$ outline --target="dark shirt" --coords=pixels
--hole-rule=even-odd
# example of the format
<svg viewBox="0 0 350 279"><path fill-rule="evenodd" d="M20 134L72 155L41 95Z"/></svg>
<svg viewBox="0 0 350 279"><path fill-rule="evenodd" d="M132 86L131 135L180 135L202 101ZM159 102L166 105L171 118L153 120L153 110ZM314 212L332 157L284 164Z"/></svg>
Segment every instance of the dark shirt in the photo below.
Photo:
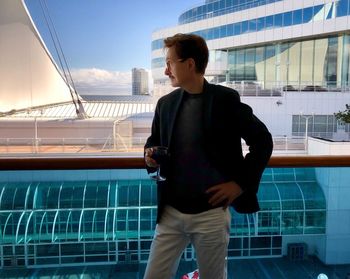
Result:
<svg viewBox="0 0 350 279"><path fill-rule="evenodd" d="M172 144L170 148L170 164L169 173L167 178L169 183L166 187L167 197L167 203L183 213L194 214L206 211L213 208L208 202L209 195L205 192L209 187L227 181L211 164L204 149L203 118L203 94L191 94L185 93L174 127Z"/></svg>

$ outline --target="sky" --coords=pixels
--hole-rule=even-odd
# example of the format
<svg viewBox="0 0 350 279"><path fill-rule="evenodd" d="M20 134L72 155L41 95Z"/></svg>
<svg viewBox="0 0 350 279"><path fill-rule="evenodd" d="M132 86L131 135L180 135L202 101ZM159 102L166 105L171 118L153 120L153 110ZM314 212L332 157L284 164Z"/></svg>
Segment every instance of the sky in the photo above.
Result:
<svg viewBox="0 0 350 279"><path fill-rule="evenodd" d="M48 9L74 80L77 86L87 94L115 94L113 93L127 94L131 93L131 69L135 67L151 70L151 34L156 30L167 27L176 26L181 13L197 4L205 2L200 0L177 0L173 1L161 0L41 0L46 2ZM25 0L28 9L46 45L58 64L57 57L43 14L39 0Z"/></svg>

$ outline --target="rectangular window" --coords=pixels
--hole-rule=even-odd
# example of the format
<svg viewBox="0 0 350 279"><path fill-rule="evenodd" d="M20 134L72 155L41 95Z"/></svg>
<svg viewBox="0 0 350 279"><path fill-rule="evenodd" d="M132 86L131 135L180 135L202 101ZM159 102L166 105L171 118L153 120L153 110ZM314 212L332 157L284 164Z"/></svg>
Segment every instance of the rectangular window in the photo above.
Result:
<svg viewBox="0 0 350 279"><path fill-rule="evenodd" d="M301 55L301 82L302 88L304 88L309 85L313 85L314 79L313 81L314 52L314 42L315 41L311 40L310 41L306 41L302 42Z"/></svg>
<svg viewBox="0 0 350 279"><path fill-rule="evenodd" d="M213 12L213 3L211 3L207 5L207 13Z"/></svg>
<svg viewBox="0 0 350 279"><path fill-rule="evenodd" d="M227 36L227 25L224 25L220 27L220 37L222 38Z"/></svg>
<svg viewBox="0 0 350 279"><path fill-rule="evenodd" d="M281 84L286 85L288 84L288 80L289 60L289 43L282 43L281 45L280 43L279 54L279 67L280 73L279 80L278 80Z"/></svg>
<svg viewBox="0 0 350 279"><path fill-rule="evenodd" d="M283 26L291 26L292 24L292 12L287 12L283 14Z"/></svg>
<svg viewBox="0 0 350 279"><path fill-rule="evenodd" d="M303 10L303 23L307 23L312 21L313 13L313 7L309 7L304 9Z"/></svg>
<svg viewBox="0 0 350 279"><path fill-rule="evenodd" d="M251 49L246 49L245 54L246 55L245 60L245 80L256 80L255 69L255 48L249 48Z"/></svg>
<svg viewBox="0 0 350 279"><path fill-rule="evenodd" d="M265 27L265 18L258 18L257 21L257 31L260 31L264 29Z"/></svg>
<svg viewBox="0 0 350 279"><path fill-rule="evenodd" d="M215 1L217 2L214 2L214 12L218 11L219 9L219 1Z"/></svg>
<svg viewBox="0 0 350 279"><path fill-rule="evenodd" d="M266 66L265 75L266 73L265 80L265 88L268 89L275 87L276 77L276 63L275 50L275 46L273 45L268 45L270 46L266 46L265 51L266 49L265 56Z"/></svg>
<svg viewBox="0 0 350 279"><path fill-rule="evenodd" d="M243 34L247 32L248 32L249 29L247 28L249 28L248 23L248 21L243 21L242 24L242 29L241 33Z"/></svg>
<svg viewBox="0 0 350 279"><path fill-rule="evenodd" d="M301 10L297 10L293 11L293 25L301 24L302 22L302 10L300 9Z"/></svg>
<svg viewBox="0 0 350 279"><path fill-rule="evenodd" d="M335 3L336 7L336 17L346 16L348 13L348 0L340 0Z"/></svg>
<svg viewBox="0 0 350 279"><path fill-rule="evenodd" d="M241 33L241 22L237 23L235 23L234 26L234 35L240 35Z"/></svg>
<svg viewBox="0 0 350 279"><path fill-rule="evenodd" d="M253 20L249 20L249 32L256 32L257 26L257 24L256 19L251 19Z"/></svg>
<svg viewBox="0 0 350 279"><path fill-rule="evenodd" d="M235 81L236 79L236 66L237 68L236 59L236 51L229 51L228 57L229 69L229 73L230 75L229 80L231 81Z"/></svg>
<svg viewBox="0 0 350 279"><path fill-rule="evenodd" d="M335 87L337 85L338 67L337 63L338 61L337 57L338 51L338 37L332 37L328 39L328 50L326 62L327 63L326 68L326 74L325 78L326 80L327 86Z"/></svg>
<svg viewBox="0 0 350 279"><path fill-rule="evenodd" d="M274 24L274 16L272 15L273 16L269 16L265 17L265 27L266 29L270 29L273 28Z"/></svg>
<svg viewBox="0 0 350 279"><path fill-rule="evenodd" d="M208 35L207 39L210 40L212 40L214 37L214 29L212 28L208 30Z"/></svg>
<svg viewBox="0 0 350 279"><path fill-rule="evenodd" d="M217 39L220 38L220 27L215 27L217 28L213 28L213 39Z"/></svg>
<svg viewBox="0 0 350 279"><path fill-rule="evenodd" d="M278 14L274 15L274 26L275 28L282 27L283 25L283 19L282 14Z"/></svg>
<svg viewBox="0 0 350 279"><path fill-rule="evenodd" d="M237 50L236 62L237 60L236 73L236 80L240 81L243 80L244 80L245 72L244 74L245 58L245 51L243 50L239 50L238 52Z"/></svg>
<svg viewBox="0 0 350 279"><path fill-rule="evenodd" d="M227 35L228 36L233 36L234 34L234 24L230 24L228 25L227 26L227 31L226 29Z"/></svg>
<svg viewBox="0 0 350 279"><path fill-rule="evenodd" d="M326 37L325 39L321 39L315 40L315 57L317 57L314 62L314 70L315 68L313 80L314 78L314 85L323 86L325 85L325 64L327 60L326 58L328 46L328 40Z"/></svg>

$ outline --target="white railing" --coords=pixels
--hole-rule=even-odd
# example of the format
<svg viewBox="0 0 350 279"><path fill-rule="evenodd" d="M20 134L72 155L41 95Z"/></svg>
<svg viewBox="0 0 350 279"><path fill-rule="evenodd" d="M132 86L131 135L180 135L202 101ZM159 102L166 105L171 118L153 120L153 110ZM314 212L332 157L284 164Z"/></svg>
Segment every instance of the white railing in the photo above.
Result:
<svg viewBox="0 0 350 279"><path fill-rule="evenodd" d="M0 154L4 155L9 154L19 154L24 153L24 154L47 153L90 153L113 152L143 152L143 148L146 138L115 137L114 141L111 137L106 138L36 138L38 139L30 138L0 138Z"/></svg>
<svg viewBox="0 0 350 279"><path fill-rule="evenodd" d="M296 82L291 81L287 83L283 82L277 82L273 81L269 82L255 81L241 80L243 81L232 81L220 83L225 86L232 88L238 91L241 96L252 96L256 97L271 96L271 97L276 96L276 97L281 96L285 92L316 92L322 94L322 92L333 92L350 93L350 85L346 84L341 86L331 85L320 82L315 82L313 85L309 82L305 82L303 83L295 81Z"/></svg>
<svg viewBox="0 0 350 279"><path fill-rule="evenodd" d="M0 138L0 155L6 156L12 154L66 154L75 153L82 154L105 153L111 152L126 153L143 153L143 148L146 141L147 137L128 137L118 136L113 139L112 137L102 138L29 138ZM305 153L305 135L291 137L283 136L278 136L273 138L274 144L274 152L285 153ZM242 147L245 152L247 152L248 148L243 140L242 142Z"/></svg>

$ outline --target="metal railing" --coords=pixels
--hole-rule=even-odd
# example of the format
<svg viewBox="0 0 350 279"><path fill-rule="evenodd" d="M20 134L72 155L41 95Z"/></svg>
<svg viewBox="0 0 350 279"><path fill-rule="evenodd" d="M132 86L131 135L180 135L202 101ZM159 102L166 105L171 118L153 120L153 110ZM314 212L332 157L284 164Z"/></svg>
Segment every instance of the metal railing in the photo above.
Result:
<svg viewBox="0 0 350 279"><path fill-rule="evenodd" d="M28 157L6 158L0 158L0 171L7 170L71 170L94 169L141 169L145 168L144 158L140 157L101 157L97 156L85 157ZM272 156L269 161L268 166L277 168L282 167L350 167L350 155L340 155L342 156L327 155L321 156L302 155L298 156Z"/></svg>
<svg viewBox="0 0 350 279"><path fill-rule="evenodd" d="M106 153L112 153L114 152L126 154L131 153L137 153L142 154L144 145L146 141L147 137L133 137L117 136L114 138L110 137L104 138L22 138L0 138L0 156L15 154L83 154ZM293 153L306 152L305 139L305 133L304 135L287 137L288 136L281 136L273 137L274 145L274 151L278 152ZM248 147L243 140L242 143L242 147L244 151L248 151Z"/></svg>

